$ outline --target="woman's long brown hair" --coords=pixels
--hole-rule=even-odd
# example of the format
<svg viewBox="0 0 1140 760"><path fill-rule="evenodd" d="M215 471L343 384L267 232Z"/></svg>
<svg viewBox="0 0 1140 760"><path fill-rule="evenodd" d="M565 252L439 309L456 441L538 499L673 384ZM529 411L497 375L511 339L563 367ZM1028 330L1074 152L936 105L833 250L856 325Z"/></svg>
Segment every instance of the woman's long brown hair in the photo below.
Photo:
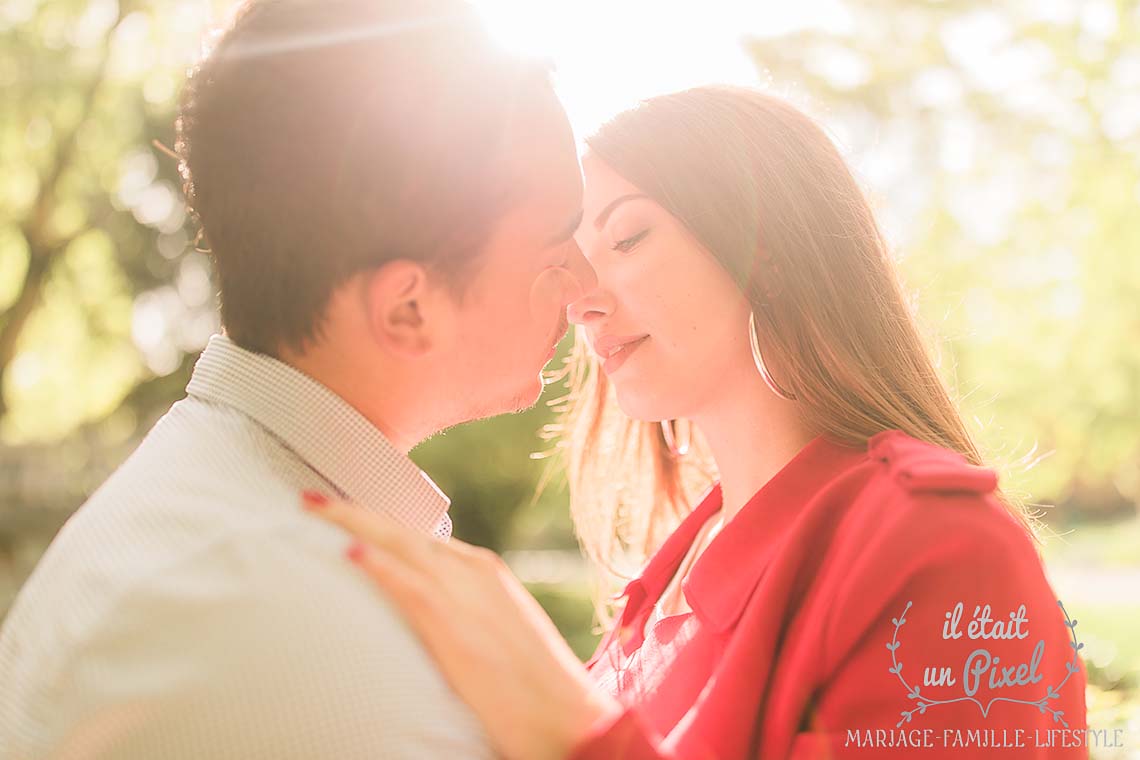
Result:
<svg viewBox="0 0 1140 760"><path fill-rule="evenodd" d="M837 442L860 446L881 430L900 429L910 436L961 453L970 463L983 464L981 456L924 343L870 205L830 138L808 116L776 97L744 88L710 85L652 98L608 122L587 142L590 152L676 217L729 272L752 303L766 358L780 369L779 382L796 394L799 411L808 428ZM678 420L678 438L693 438L689 454L676 458L665 444L660 425L631 420L618 409L610 388L579 335L567 369L569 388L559 426L568 470L571 509L578 538L587 556L619 578L635 572L693 507L695 498L716 478L715 467L695 429ZM1031 521L1022 506L1003 496L1006 506L1030 529Z"/></svg>

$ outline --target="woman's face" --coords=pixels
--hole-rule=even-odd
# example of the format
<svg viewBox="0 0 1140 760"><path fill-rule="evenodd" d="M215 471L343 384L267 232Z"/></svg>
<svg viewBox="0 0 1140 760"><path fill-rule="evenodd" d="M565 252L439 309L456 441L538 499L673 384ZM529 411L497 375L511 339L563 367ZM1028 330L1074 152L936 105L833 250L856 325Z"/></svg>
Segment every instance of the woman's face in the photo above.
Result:
<svg viewBox="0 0 1140 760"><path fill-rule="evenodd" d="M754 372L748 338L749 302L720 264L676 218L593 155L583 160L585 182L584 219L574 238L597 274L597 285L568 306L569 321L583 326L605 372L613 385L619 405L628 416L645 421L698 417L724 395L724 389L743 373Z"/></svg>

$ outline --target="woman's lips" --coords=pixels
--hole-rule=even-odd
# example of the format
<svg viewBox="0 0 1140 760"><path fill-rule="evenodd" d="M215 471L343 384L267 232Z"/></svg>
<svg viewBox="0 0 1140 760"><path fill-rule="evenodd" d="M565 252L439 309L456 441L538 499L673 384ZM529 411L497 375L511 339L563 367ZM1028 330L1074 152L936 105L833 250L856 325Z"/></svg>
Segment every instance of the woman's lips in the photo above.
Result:
<svg viewBox="0 0 1140 760"><path fill-rule="evenodd" d="M625 343L606 357L602 366L603 370L608 375L613 373L647 340L649 336L644 336Z"/></svg>

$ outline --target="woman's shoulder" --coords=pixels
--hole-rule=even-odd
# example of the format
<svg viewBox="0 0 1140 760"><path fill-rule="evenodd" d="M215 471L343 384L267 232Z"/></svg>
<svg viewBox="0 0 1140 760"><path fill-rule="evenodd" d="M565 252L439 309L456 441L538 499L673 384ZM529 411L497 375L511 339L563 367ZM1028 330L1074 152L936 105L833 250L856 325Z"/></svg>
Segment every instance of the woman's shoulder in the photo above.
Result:
<svg viewBox="0 0 1140 760"><path fill-rule="evenodd" d="M962 454L944 447L917 439L899 430L888 430L869 438L867 449L868 458L878 466L875 473L879 481L894 486L898 496L909 496L920 501L926 495L954 493L983 495L995 492L998 485L998 474L992 469L971 464Z"/></svg>
<svg viewBox="0 0 1140 760"><path fill-rule="evenodd" d="M802 633L817 651L818 676L830 692L821 710L834 722L846 720L880 688L888 696L898 685L897 671L889 670L898 640L905 640L903 655L912 679L934 667L959 667L981 647L994 655L993 665L1040 660L1038 671L1055 686L1069 673L1071 624L1048 581L1030 529L1000 495L996 472L970 464L963 456L892 430L870 440L858 493L835 522L829 548L802 613ZM1018 621L1026 636L994 642L972 632L959 638L952 626L960 624L961 631L990 630L996 621ZM1064 713L1079 724L1082 717L1080 678L1065 693ZM944 692L922 686L936 698L961 702L961 688ZM949 725L968 725L967 716L940 712ZM882 720L893 726L900 715L895 711ZM900 709L906 705L906 689L899 693ZM1039 698L1046 685L1024 698ZM1043 660L1033 647L1042 641Z"/></svg>
<svg viewBox="0 0 1140 760"><path fill-rule="evenodd" d="M891 429L869 439L865 473L860 488L836 526L832 546L848 569L848 577L858 576L858 570L895 576L939 564L961 570L960 562L968 557L976 566L1007 567L1011 564L1037 565L1039 561L1030 525L1000 495L996 471L970 463L960 454Z"/></svg>
<svg viewBox="0 0 1140 760"><path fill-rule="evenodd" d="M1000 532L1019 527L1024 534L1025 525L1008 506L998 489L999 477L995 470L970 463L962 454L938 445L919 440L899 430L888 430L869 439L867 447L867 476L852 506L852 517L880 530L896 530L915 523L932 524L947 527L958 525L996 528Z"/></svg>
<svg viewBox="0 0 1140 760"><path fill-rule="evenodd" d="M1030 528L1001 498L995 471L973 465L958 453L915 439L895 430L870 439L866 466L872 469L846 511L836 519L828 551L815 581L816 602L828 611L827 650L837 657L854 644L850 638L899 614L907 602L915 604L915 615L934 615L922 624L940 625L942 613L960 601L969 607L991 605L993 609L1014 610L1023 604L1036 618L1058 623L1059 611Z"/></svg>

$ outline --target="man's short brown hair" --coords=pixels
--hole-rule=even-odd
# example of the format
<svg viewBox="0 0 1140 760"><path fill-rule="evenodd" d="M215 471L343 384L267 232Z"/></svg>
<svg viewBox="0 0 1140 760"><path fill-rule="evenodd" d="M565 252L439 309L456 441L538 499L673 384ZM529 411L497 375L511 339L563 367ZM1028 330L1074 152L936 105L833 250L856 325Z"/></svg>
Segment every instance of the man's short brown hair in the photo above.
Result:
<svg viewBox="0 0 1140 760"><path fill-rule="evenodd" d="M496 51L471 8L461 0L249 0L192 74L182 95L176 143L186 196L217 267L224 325L231 338L246 348L274 355L282 344L298 350L319 333L321 316L333 291L352 275L400 257L423 261L461 293L484 239L512 201L509 163L501 150L532 122L518 117L549 109L554 97L545 66Z"/></svg>

